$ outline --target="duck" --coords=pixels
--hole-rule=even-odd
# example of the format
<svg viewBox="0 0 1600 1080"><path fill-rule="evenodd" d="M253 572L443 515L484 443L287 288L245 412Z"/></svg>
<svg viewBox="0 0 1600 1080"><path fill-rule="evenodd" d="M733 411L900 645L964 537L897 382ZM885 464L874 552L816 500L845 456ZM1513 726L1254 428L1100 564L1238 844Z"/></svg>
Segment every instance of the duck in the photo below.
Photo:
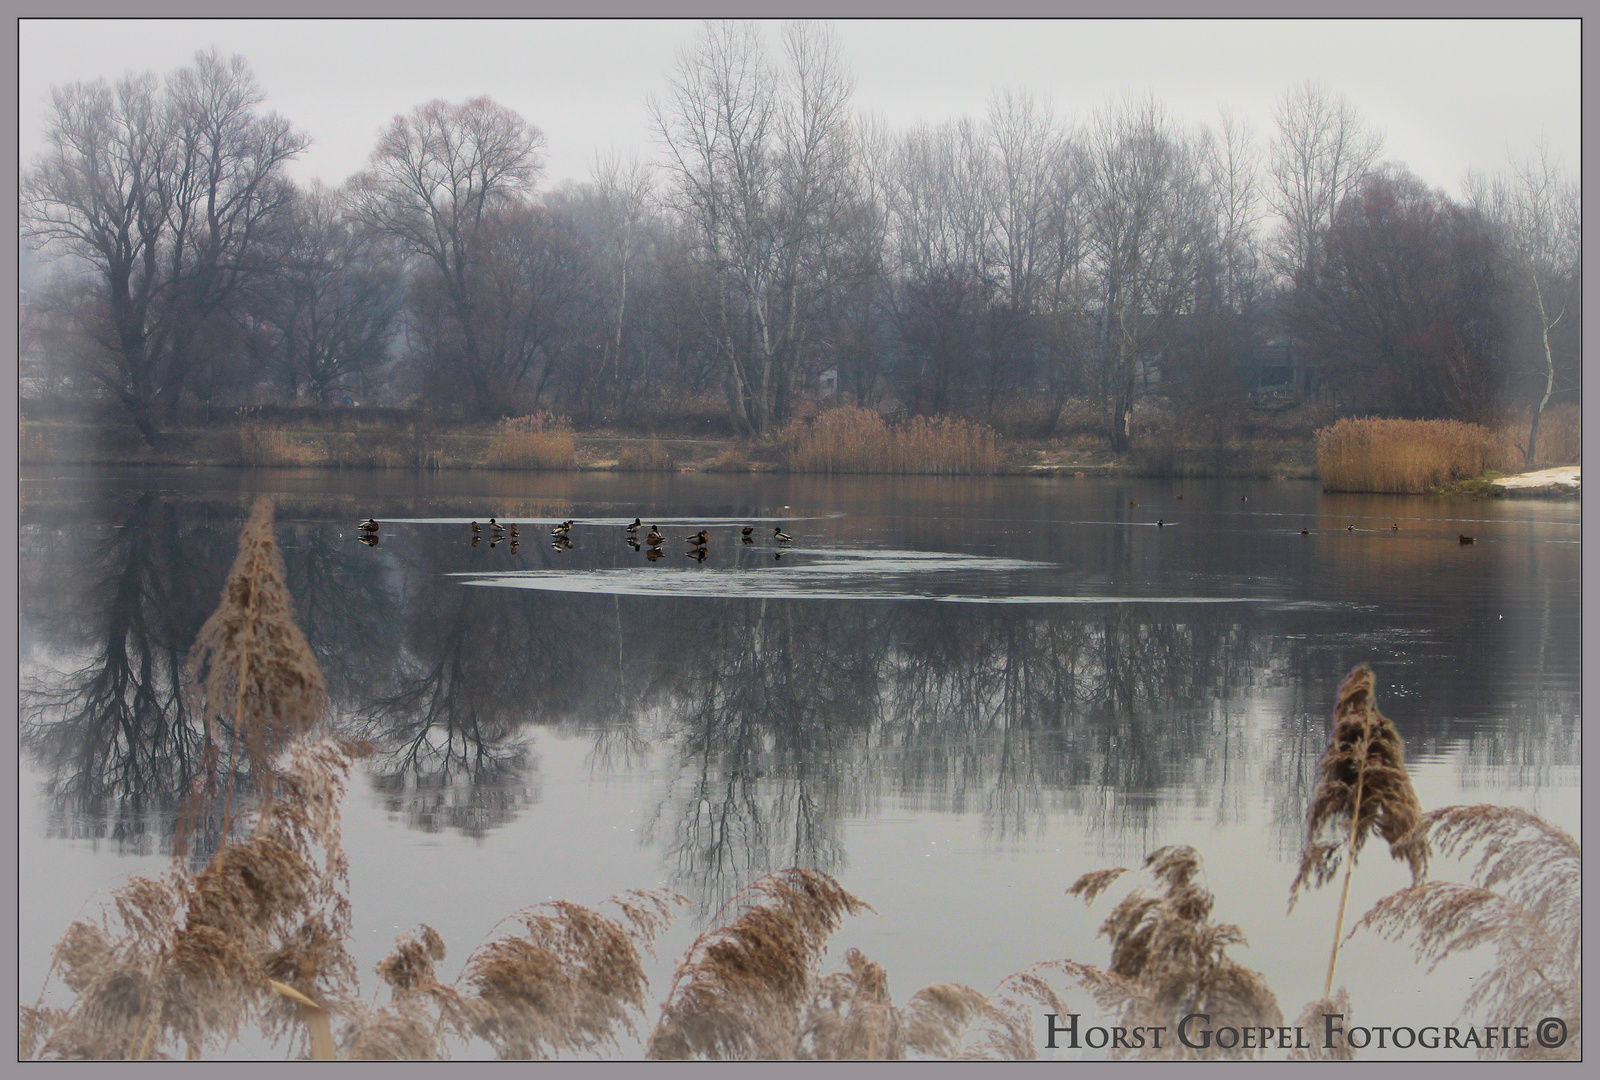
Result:
<svg viewBox="0 0 1600 1080"><path fill-rule="evenodd" d="M379 530L379 524L376 520L369 517L369 518L361 522L359 526L360 531L367 533L377 533Z"/></svg>
<svg viewBox="0 0 1600 1080"><path fill-rule="evenodd" d="M501 534L505 532L505 527L498 523L497 519L492 516L489 520L489 528L497 535Z"/></svg>
<svg viewBox="0 0 1600 1080"><path fill-rule="evenodd" d="M1357 528L1353 525L1347 525L1343 528L1345 532L1355 532Z"/></svg>
<svg viewBox="0 0 1600 1080"><path fill-rule="evenodd" d="M694 559L699 562L704 562L708 555L706 547L696 547L690 551L686 552L684 556Z"/></svg>
<svg viewBox="0 0 1600 1080"><path fill-rule="evenodd" d="M774 532L774 538L777 542L786 543L792 541L792 536L786 533L779 527L775 527Z"/></svg>
<svg viewBox="0 0 1600 1080"><path fill-rule="evenodd" d="M685 542L693 545L702 547L705 546L708 540L708 534L706 530L702 529L695 535L685 538Z"/></svg>
<svg viewBox="0 0 1600 1080"><path fill-rule="evenodd" d="M635 533L642 527L642 522L637 516L632 522L626 526L627 531L631 533Z"/></svg>
<svg viewBox="0 0 1600 1080"><path fill-rule="evenodd" d="M1399 528L1398 523L1391 524L1391 531L1399 531L1400 527Z"/></svg>
<svg viewBox="0 0 1600 1080"><path fill-rule="evenodd" d="M1128 504L1130 508L1136 508L1139 504L1135 501L1130 500Z"/></svg>
<svg viewBox="0 0 1600 1080"><path fill-rule="evenodd" d="M477 534L481 532L480 526L474 519L470 524L470 528L473 534Z"/></svg>
<svg viewBox="0 0 1600 1080"><path fill-rule="evenodd" d="M551 531L551 535L557 537L565 537L570 531L573 523L569 521L564 521L555 526Z"/></svg>
<svg viewBox="0 0 1600 1080"><path fill-rule="evenodd" d="M649 545L653 547L664 543L666 537L660 533L658 526L652 526L646 538Z"/></svg>
<svg viewBox="0 0 1600 1080"><path fill-rule="evenodd" d="M475 534L472 537L470 542L473 547L479 546L481 542L481 537Z"/></svg>
<svg viewBox="0 0 1600 1080"><path fill-rule="evenodd" d="M516 523L511 523L508 528L509 534L512 538L517 538L519 535L518 527Z"/></svg>
<svg viewBox="0 0 1600 1080"><path fill-rule="evenodd" d="M1158 520L1156 523L1157 527L1160 528L1164 527L1164 520L1158 518Z"/></svg>
<svg viewBox="0 0 1600 1080"><path fill-rule="evenodd" d="M1475 543L1475 537L1462 534L1458 538L1460 545L1467 545Z"/></svg>
<svg viewBox="0 0 1600 1080"><path fill-rule="evenodd" d="M1183 501L1183 497L1184 496L1180 495L1178 497L1178 501L1181 502Z"/></svg>
<svg viewBox="0 0 1600 1080"><path fill-rule="evenodd" d="M745 526L741 528L741 537L748 541L752 536L754 530L752 526Z"/></svg>
<svg viewBox="0 0 1600 1080"><path fill-rule="evenodd" d="M1300 531L1300 535L1305 536L1311 535L1309 528L1303 528Z"/></svg>

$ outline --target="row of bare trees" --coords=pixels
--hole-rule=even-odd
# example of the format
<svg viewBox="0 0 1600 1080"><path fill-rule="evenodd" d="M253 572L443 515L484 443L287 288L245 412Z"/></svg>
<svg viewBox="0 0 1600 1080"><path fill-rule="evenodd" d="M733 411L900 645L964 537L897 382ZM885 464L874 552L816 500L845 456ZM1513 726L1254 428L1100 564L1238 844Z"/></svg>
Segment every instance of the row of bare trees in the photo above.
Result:
<svg viewBox="0 0 1600 1080"><path fill-rule="evenodd" d="M57 88L50 112L51 148L23 178L23 233L72 270L29 299L33 347L115 400L150 441L185 401L240 400L264 386L289 398L415 401L484 416L549 406L591 421L616 420L685 396L721 397L731 431L761 437L787 421L824 383L863 405L915 413L964 412L994 422L1026 414L1039 432L1054 431L1071 399L1093 402L1114 450L1129 449L1135 405L1144 400L1207 412L1252 390L1249 359L1268 338L1291 340L1306 380L1344 409L1485 420L1577 391L1578 187L1544 156L1501 177L1472 177L1461 205L1381 157L1383 141L1344 99L1311 82L1284 93L1265 144L1226 110L1214 126L1183 125L1152 98L1122 97L1075 124L1026 91L996 92L984 115L895 132L856 111L838 40L823 23L788 24L773 45L756 25L713 21L673 66L664 94L646 103L661 153L655 164L599 159L589 180L541 192L543 135L533 123L488 99L420 105L382 131L368 167L339 189L294 187L283 172L307 139L270 112L244 60L207 53L163 82L150 75Z"/></svg>

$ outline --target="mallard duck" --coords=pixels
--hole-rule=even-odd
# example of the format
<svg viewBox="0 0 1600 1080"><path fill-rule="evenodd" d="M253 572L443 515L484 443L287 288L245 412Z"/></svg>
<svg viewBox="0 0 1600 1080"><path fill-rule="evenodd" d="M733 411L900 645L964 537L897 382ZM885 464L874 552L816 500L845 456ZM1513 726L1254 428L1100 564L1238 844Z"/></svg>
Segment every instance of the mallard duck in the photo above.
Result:
<svg viewBox="0 0 1600 1080"><path fill-rule="evenodd" d="M1303 528L1300 531L1300 535L1305 536L1311 535L1309 528Z"/></svg>
<svg viewBox="0 0 1600 1080"><path fill-rule="evenodd" d="M498 535L505 532L505 527L499 524L495 517L491 517L489 520L489 526L492 531Z"/></svg>
<svg viewBox="0 0 1600 1080"><path fill-rule="evenodd" d="M647 536L647 543L653 547L661 545L665 541L666 537L660 533L657 526L653 526Z"/></svg>
<svg viewBox="0 0 1600 1080"><path fill-rule="evenodd" d="M1475 537L1460 534L1458 539L1460 545L1467 545L1475 543Z"/></svg>
<svg viewBox="0 0 1600 1080"><path fill-rule="evenodd" d="M516 523L511 523L508 528L509 535L513 538L517 538L519 535L518 527Z"/></svg>
<svg viewBox="0 0 1600 1080"><path fill-rule="evenodd" d="M1354 531L1355 527L1353 523L1348 525L1347 526L1347 531Z"/></svg>
<svg viewBox="0 0 1600 1080"><path fill-rule="evenodd" d="M1130 500L1128 504L1129 508L1135 508L1139 505L1136 501Z"/></svg>
<svg viewBox="0 0 1600 1080"><path fill-rule="evenodd" d="M1391 525L1391 531L1399 531L1400 528L1397 522Z"/></svg>
<svg viewBox="0 0 1600 1080"><path fill-rule="evenodd" d="M741 528L741 536L747 540L751 538L754 531L753 526L746 526Z"/></svg>
<svg viewBox="0 0 1600 1080"><path fill-rule="evenodd" d="M379 523L370 517L360 523L359 528L362 532L371 533L377 533L379 530Z"/></svg>
<svg viewBox="0 0 1600 1080"><path fill-rule="evenodd" d="M774 538L777 542L784 543L790 542L792 538L789 534L785 533L780 527L775 527L774 532Z"/></svg>
<svg viewBox="0 0 1600 1080"><path fill-rule="evenodd" d="M481 532L480 526L475 520L470 523L470 528L473 534L477 534Z"/></svg>
<svg viewBox="0 0 1600 1080"><path fill-rule="evenodd" d="M702 529L698 533L686 538L684 542L701 547L705 546L708 540L708 534L706 530Z"/></svg>
<svg viewBox="0 0 1600 1080"><path fill-rule="evenodd" d="M642 522L637 516L633 522L626 526L627 531L631 533L635 533L642 527Z"/></svg>
<svg viewBox="0 0 1600 1080"><path fill-rule="evenodd" d="M1164 527L1164 520L1159 519L1156 523L1157 527L1160 528Z"/></svg>
<svg viewBox="0 0 1600 1080"><path fill-rule="evenodd" d="M552 528L551 535L557 537L565 537L570 531L573 524L569 521L565 521Z"/></svg>
<svg viewBox="0 0 1600 1080"><path fill-rule="evenodd" d="M685 553L685 556L696 560L703 563L706 559L708 554L706 547L697 547Z"/></svg>

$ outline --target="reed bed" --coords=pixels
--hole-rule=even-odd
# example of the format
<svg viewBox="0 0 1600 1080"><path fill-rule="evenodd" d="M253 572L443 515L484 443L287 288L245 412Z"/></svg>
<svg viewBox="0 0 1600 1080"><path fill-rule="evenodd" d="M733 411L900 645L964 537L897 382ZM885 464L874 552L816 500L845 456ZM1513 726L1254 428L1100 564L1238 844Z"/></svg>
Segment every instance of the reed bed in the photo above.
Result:
<svg viewBox="0 0 1600 1080"><path fill-rule="evenodd" d="M939 475L982 475L997 472L1003 460L994 431L982 425L957 417L916 418L893 427L872 410L846 405L819 414L812 422L792 421L777 437L784 463L791 472L818 473L885 473Z"/></svg>
<svg viewBox="0 0 1600 1080"><path fill-rule="evenodd" d="M1503 440L1481 425L1445 420L1409 420L1374 418L1346 418L1316 432L1318 470L1324 490L1416 494L1433 493L1456 481L1478 477L1491 470L1501 470L1512 466Z"/></svg>
<svg viewBox="0 0 1600 1080"><path fill-rule="evenodd" d="M1535 458L1531 469L1541 469L1562 465L1577 464L1581 461L1581 410L1577 404L1563 404L1546 409L1542 415ZM1510 416L1498 429L1497 433L1508 454L1513 454L1512 467L1519 470L1524 468L1525 449L1530 428L1531 416L1526 411Z"/></svg>
<svg viewBox="0 0 1600 1080"><path fill-rule="evenodd" d="M494 469L549 470L574 468L576 460L576 441L570 422L546 412L501 420L491 437L484 467Z"/></svg>
<svg viewBox="0 0 1600 1080"><path fill-rule="evenodd" d="M630 446L624 449L619 457L617 467L618 471L639 472L670 472L676 470L677 465L667 447L658 440L653 440L641 446Z"/></svg>
<svg viewBox="0 0 1600 1080"><path fill-rule="evenodd" d="M314 449L297 443L277 429L258 424L246 423L238 429L238 459L243 465L274 467L307 467L319 464L318 455Z"/></svg>

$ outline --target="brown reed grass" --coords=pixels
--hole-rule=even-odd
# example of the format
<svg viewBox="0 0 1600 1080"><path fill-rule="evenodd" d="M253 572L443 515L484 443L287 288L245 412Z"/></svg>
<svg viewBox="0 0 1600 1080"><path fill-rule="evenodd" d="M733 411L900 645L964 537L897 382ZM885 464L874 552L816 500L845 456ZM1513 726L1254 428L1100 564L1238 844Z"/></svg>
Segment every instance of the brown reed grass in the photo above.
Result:
<svg viewBox="0 0 1600 1080"><path fill-rule="evenodd" d="M1479 425L1447 420L1412 420L1373 418L1346 418L1316 432L1318 471L1325 491L1340 491L1423 494L1437 491L1452 483L1510 467L1507 448L1494 433Z"/></svg>
<svg viewBox="0 0 1600 1080"><path fill-rule="evenodd" d="M677 465L668 449L658 440L653 440L641 446L637 445L626 447L619 456L617 467L619 471L642 472L670 472L676 470Z"/></svg>
<svg viewBox="0 0 1600 1080"><path fill-rule="evenodd" d="M1420 826L1444 856L1477 858L1468 871L1468 884L1434 881L1417 884L1383 898L1360 919L1352 933L1366 928L1391 941L1409 941L1419 962L1427 961L1429 973L1447 956L1492 945L1496 962L1474 980L1463 1014L1480 1014L1488 1026L1513 1027L1544 1017L1558 1017L1568 1025L1567 1042L1549 1049L1536 1042L1524 1049L1497 1047L1480 1050L1483 1057L1574 1059L1581 1058L1581 848L1569 834L1521 808L1482 805L1447 807L1427 813Z"/></svg>
<svg viewBox="0 0 1600 1080"><path fill-rule="evenodd" d="M528 415L500 421L491 437L484 467L496 469L548 470L573 468L576 460L576 440L570 424L565 420L543 411Z"/></svg>
<svg viewBox="0 0 1600 1080"><path fill-rule="evenodd" d="M810 423L797 419L785 427L777 439L783 461L790 471L812 473L888 473L946 475L979 475L997 472L1003 459L993 430L957 417L920 417L892 427L874 410L843 405L818 414Z"/></svg>
<svg viewBox="0 0 1600 1080"><path fill-rule="evenodd" d="M1530 468L1537 469L1581 463L1581 410L1579 404L1569 403L1547 408L1542 414L1535 459ZM1506 450L1509 470L1520 471L1524 468L1525 454L1532 415L1525 410L1507 417L1495 433Z"/></svg>
<svg viewBox="0 0 1600 1080"><path fill-rule="evenodd" d="M1421 827L1423 813L1404 764L1403 744L1396 729L1375 705L1375 679L1369 666L1357 665L1343 680L1337 693L1332 736L1318 764L1318 780L1308 813L1307 833L1299 869L1290 887L1290 912L1302 888L1320 888L1336 875L1342 861L1345 872L1323 997L1330 998L1353 869L1369 834L1376 833L1388 843L1392 858L1406 862L1416 882L1425 877L1430 849L1426 830Z"/></svg>
<svg viewBox="0 0 1600 1080"><path fill-rule="evenodd" d="M1342 1039L1332 1042L1326 1039L1327 1032L1324 1014L1335 1014L1341 1016L1346 1030L1351 1024L1353 1011L1348 991L1342 986L1333 996L1312 1001L1305 1006L1294 1025L1301 1033L1295 1038L1295 1046L1288 1055L1288 1061L1347 1061L1356 1059L1355 1049Z"/></svg>
<svg viewBox="0 0 1600 1080"><path fill-rule="evenodd" d="M321 715L327 704L326 684L308 643L296 623L283 560L272 533L273 502L266 496L257 499L240 537L238 552L217 608L201 628L190 651L185 674L191 687L199 689L208 745L219 745L214 721L230 722L228 792L224 813L224 835L231 805L236 747L243 745L252 770L266 762L278 746L309 728Z"/></svg>
<svg viewBox="0 0 1600 1080"><path fill-rule="evenodd" d="M180 863L159 879L136 877L114 892L99 919L75 921L55 947L54 968L77 998L69 1009L23 1010L23 1042L31 1055L49 1058L171 1058L182 1045L185 1057L197 1057L211 1043L237 1040L244 1021L255 1020L276 1036L300 1027L308 1002L324 1012L328 1002L350 997L354 967L343 944L349 933L348 908L328 901L345 893L344 864L338 848L338 805L351 764L365 749L358 744L324 740L294 747L282 771L283 790L263 807L251 837L226 845L204 869L193 874Z"/></svg>
<svg viewBox="0 0 1600 1080"><path fill-rule="evenodd" d="M722 910L740 912L732 922L701 933L677 967L658 1022L649 1039L645 1055L652 1059L790 1058L798 1044L804 1010L813 991L816 969L828 938L846 916L872 909L824 873L802 869L792 869L763 877L736 894Z"/></svg>
<svg viewBox="0 0 1600 1080"><path fill-rule="evenodd" d="M1094 996L1101 1007L1115 1013L1122 1027L1175 1026L1185 1015L1208 1013L1214 1026L1277 1027L1283 1022L1277 999L1259 973L1243 967L1226 955L1229 947L1247 943L1240 927L1211 921L1214 896L1194 880L1201 864L1199 854L1189 846L1168 846L1149 854L1143 869L1163 888L1158 894L1136 887L1116 905L1098 932L1111 941L1112 955L1107 969L1070 961L1063 968ZM1112 1056L1193 1060L1259 1056L1259 1051L1216 1047L1192 1048L1174 1039L1158 1048L1152 1044L1138 1051L1112 1051ZM1067 892L1091 903L1126 871L1118 868L1082 875Z"/></svg>
<svg viewBox="0 0 1600 1080"><path fill-rule="evenodd" d="M319 464L319 456L313 448L296 443L281 431L261 424L245 423L238 430L238 459L240 463L249 466L284 467L309 467Z"/></svg>

